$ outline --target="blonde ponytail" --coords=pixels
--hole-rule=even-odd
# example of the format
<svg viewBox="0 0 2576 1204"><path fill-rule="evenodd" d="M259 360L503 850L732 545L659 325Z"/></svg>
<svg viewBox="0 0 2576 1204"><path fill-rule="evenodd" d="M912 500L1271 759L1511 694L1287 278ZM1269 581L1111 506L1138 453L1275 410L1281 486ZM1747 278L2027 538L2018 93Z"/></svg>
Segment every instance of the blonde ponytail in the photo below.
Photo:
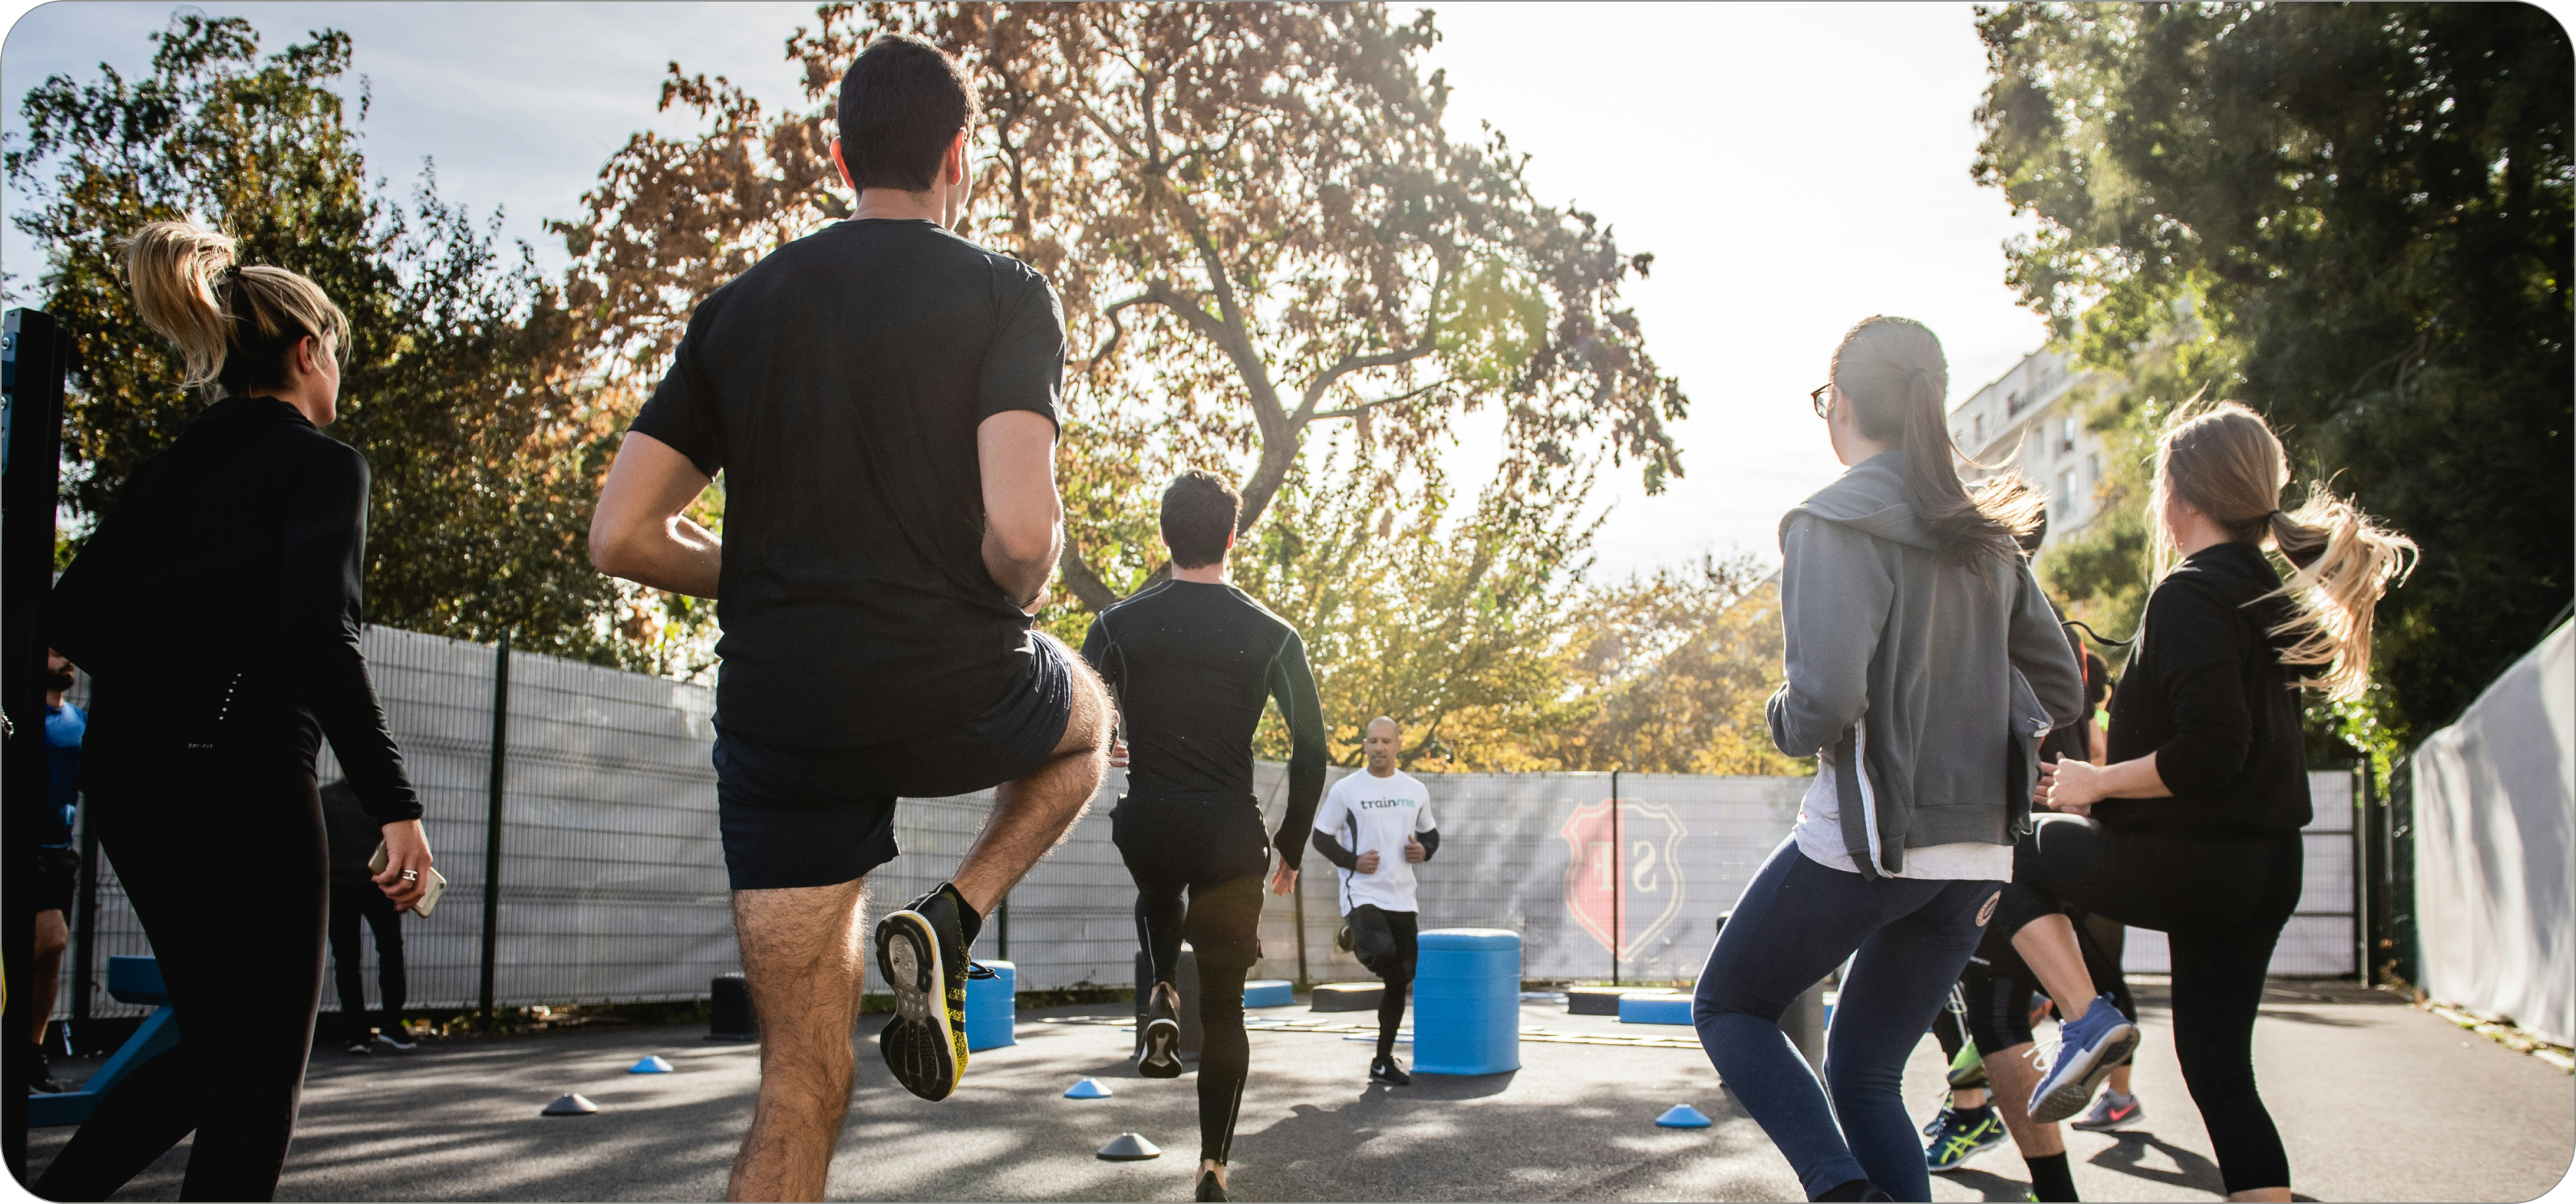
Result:
<svg viewBox="0 0 2576 1204"><path fill-rule="evenodd" d="M235 264L235 243L232 237L179 220L149 223L128 240L125 251L126 273L139 315L153 329L176 345L185 367L184 387L195 388L215 382L225 364L230 338L230 320L214 288Z"/></svg>
<svg viewBox="0 0 2576 1204"><path fill-rule="evenodd" d="M2252 410L2229 400L2205 405L2197 398L2177 411L2159 442L2159 465L2148 517L2156 538L2158 577L2171 569L2176 550L2161 518L2167 496L2177 496L2211 517L2238 542L2259 545L2268 538L2296 571L2267 597L2287 598L2293 614L2269 632L2296 638L2279 656L2283 664L2311 671L2299 683L2341 700L2358 696L2368 682L2373 619L2377 600L2411 573L2419 549L2412 539L2374 524L2366 514L2319 483L2311 486L2307 502L2292 512L2278 505L2289 476L2286 454L2266 421Z"/></svg>
<svg viewBox="0 0 2576 1204"><path fill-rule="evenodd" d="M184 366L183 386L209 389L216 397L286 384L285 357L305 337L319 337L345 362L349 342L346 316L315 283L298 273L268 266L235 267L236 243L230 236L183 220L150 222L126 241L126 275L140 317L178 349Z"/></svg>

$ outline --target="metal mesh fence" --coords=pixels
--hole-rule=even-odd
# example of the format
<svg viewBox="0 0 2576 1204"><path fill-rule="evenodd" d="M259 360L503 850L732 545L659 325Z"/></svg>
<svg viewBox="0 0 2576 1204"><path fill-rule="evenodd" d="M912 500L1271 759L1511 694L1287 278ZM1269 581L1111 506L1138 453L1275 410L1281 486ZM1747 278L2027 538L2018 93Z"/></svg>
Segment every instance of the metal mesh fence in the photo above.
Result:
<svg viewBox="0 0 2576 1204"><path fill-rule="evenodd" d="M495 1002L510 1006L702 999L710 977L739 969L715 810L711 689L531 654L512 653L509 673ZM1807 779L1633 774L1425 775L1443 842L1436 858L1417 868L1423 927L1494 926L1522 933L1525 977L1550 980L1691 980L1706 956L1714 923L1793 824ZM424 824L450 889L431 918L403 918L412 1007L464 1007L478 1003L496 653L484 645L372 627L362 640L391 727L425 807ZM1015 961L1026 990L1133 983L1134 890L1110 836L1109 811L1123 780L1115 770L1087 815L988 922L978 952ZM2353 973L2353 823L2349 774L2312 774L2319 816L2308 832L2307 894L2274 962L2280 974ZM1340 923L1334 867L1312 855L1296 895L1265 898L1259 976L1324 981L1369 977L1333 940ZM991 793L904 801L895 822L903 855L871 876L872 911L900 905L949 875L992 805ZM90 1015L137 1014L103 992L105 957L150 952L106 858L99 860L93 965L101 971ZM1284 809L1285 767L1260 765L1255 784L1274 827ZM2162 937L2140 931L2128 946L2131 969L2162 970ZM73 976L67 969L56 1015L70 1016ZM326 751L321 780L340 776Z"/></svg>

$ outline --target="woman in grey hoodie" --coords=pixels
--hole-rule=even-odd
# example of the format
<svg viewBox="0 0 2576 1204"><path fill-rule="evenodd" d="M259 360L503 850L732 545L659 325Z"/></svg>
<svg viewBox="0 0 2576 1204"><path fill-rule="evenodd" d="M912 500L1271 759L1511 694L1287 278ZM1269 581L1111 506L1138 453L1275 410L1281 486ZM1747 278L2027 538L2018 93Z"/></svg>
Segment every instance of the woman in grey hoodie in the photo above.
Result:
<svg viewBox="0 0 2576 1204"><path fill-rule="evenodd" d="M1744 891L1700 978L1693 1015L1704 1047L1721 1075L1795 1168L1812 1200L1929 1199L1924 1157L1899 1092L1903 1064L1954 984L2013 868L2013 840L2028 823L2040 739L2081 714L2083 677L2051 610L2014 543L2037 520L2039 499L2013 480L1971 494L1960 481L1945 419L1946 365L1936 336L1915 321L1876 316L1846 334L1815 402L1847 474L1784 517L1782 588L1787 683L1768 703L1776 746L1820 761L1797 826ZM1840 992L1821 1085L1777 1025L1787 1005L1849 957L1854 960Z"/></svg>

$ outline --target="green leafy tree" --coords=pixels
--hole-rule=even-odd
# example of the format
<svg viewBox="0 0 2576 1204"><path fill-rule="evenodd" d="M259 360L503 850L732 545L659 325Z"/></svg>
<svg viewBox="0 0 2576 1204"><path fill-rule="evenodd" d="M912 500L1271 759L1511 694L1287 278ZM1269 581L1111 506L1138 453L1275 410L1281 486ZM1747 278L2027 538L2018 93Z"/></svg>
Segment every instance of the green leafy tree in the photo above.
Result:
<svg viewBox="0 0 2576 1204"><path fill-rule="evenodd" d="M1792 775L1811 772L1812 760L1781 755L1771 741L1765 707L1785 678L1777 579L1751 555L1722 557L1704 555L1684 566L1645 573L1591 591L1573 628L1566 674L1574 691L1566 707L1568 721L1546 731L1538 743L1547 759L1566 769L1745 775Z"/></svg>
<svg viewBox="0 0 2576 1204"><path fill-rule="evenodd" d="M2123 398L2096 410L2096 423L2123 430L2131 453L2166 408L2204 386L2260 409L2284 437L2301 477L2325 478L2424 545L2422 568L2380 608L2381 731L2402 733L2442 721L2539 635L2571 595L2572 470L2569 257L2576 178L2568 146L2576 76L2565 31L2542 10L2522 5L2156 5L2013 4L1979 10L1990 71L1975 176L2039 219L2038 232L2009 246L2011 283L2089 362L2126 380ZM2097 535L2094 566L2059 577L2132 608L2139 583L2113 564L2144 536L2122 523ZM2139 475L2127 478L2120 504L2134 510Z"/></svg>
<svg viewBox="0 0 2576 1204"><path fill-rule="evenodd" d="M368 181L359 124L333 89L350 68L351 38L328 29L266 57L248 21L182 12L159 34L148 75L130 81L103 64L94 82L51 76L24 95L25 142L6 151L5 176L36 202L13 219L46 250L40 303L66 325L79 349L66 420L67 506L80 517L102 514L137 463L171 443L204 402L181 388L178 357L136 316L122 274L119 241L148 221L190 217L236 236L242 261L290 268L315 280L352 319L337 436L363 451L374 469L366 583L372 622L484 641L514 629L519 647L652 664L618 590L588 568L584 533L611 431L578 390L574 329L522 246L513 259L464 211L440 201L427 168L406 204Z"/></svg>

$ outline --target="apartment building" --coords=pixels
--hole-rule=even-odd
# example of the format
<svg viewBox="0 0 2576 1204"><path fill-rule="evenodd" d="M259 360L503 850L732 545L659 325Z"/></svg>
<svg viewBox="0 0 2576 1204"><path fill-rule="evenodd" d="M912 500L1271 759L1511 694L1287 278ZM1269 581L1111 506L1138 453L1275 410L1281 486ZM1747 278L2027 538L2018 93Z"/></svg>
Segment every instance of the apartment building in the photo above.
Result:
<svg viewBox="0 0 2576 1204"><path fill-rule="evenodd" d="M2044 349L2030 355L1950 410L1952 440L1966 460L1987 466L1984 470L1963 464L1963 474L1972 479L1997 471L2017 470L2047 493L2049 518L2048 545L2085 528L2097 515L2093 493L2102 473L2102 445L2077 412L2075 387L2086 378L2068 355Z"/></svg>

